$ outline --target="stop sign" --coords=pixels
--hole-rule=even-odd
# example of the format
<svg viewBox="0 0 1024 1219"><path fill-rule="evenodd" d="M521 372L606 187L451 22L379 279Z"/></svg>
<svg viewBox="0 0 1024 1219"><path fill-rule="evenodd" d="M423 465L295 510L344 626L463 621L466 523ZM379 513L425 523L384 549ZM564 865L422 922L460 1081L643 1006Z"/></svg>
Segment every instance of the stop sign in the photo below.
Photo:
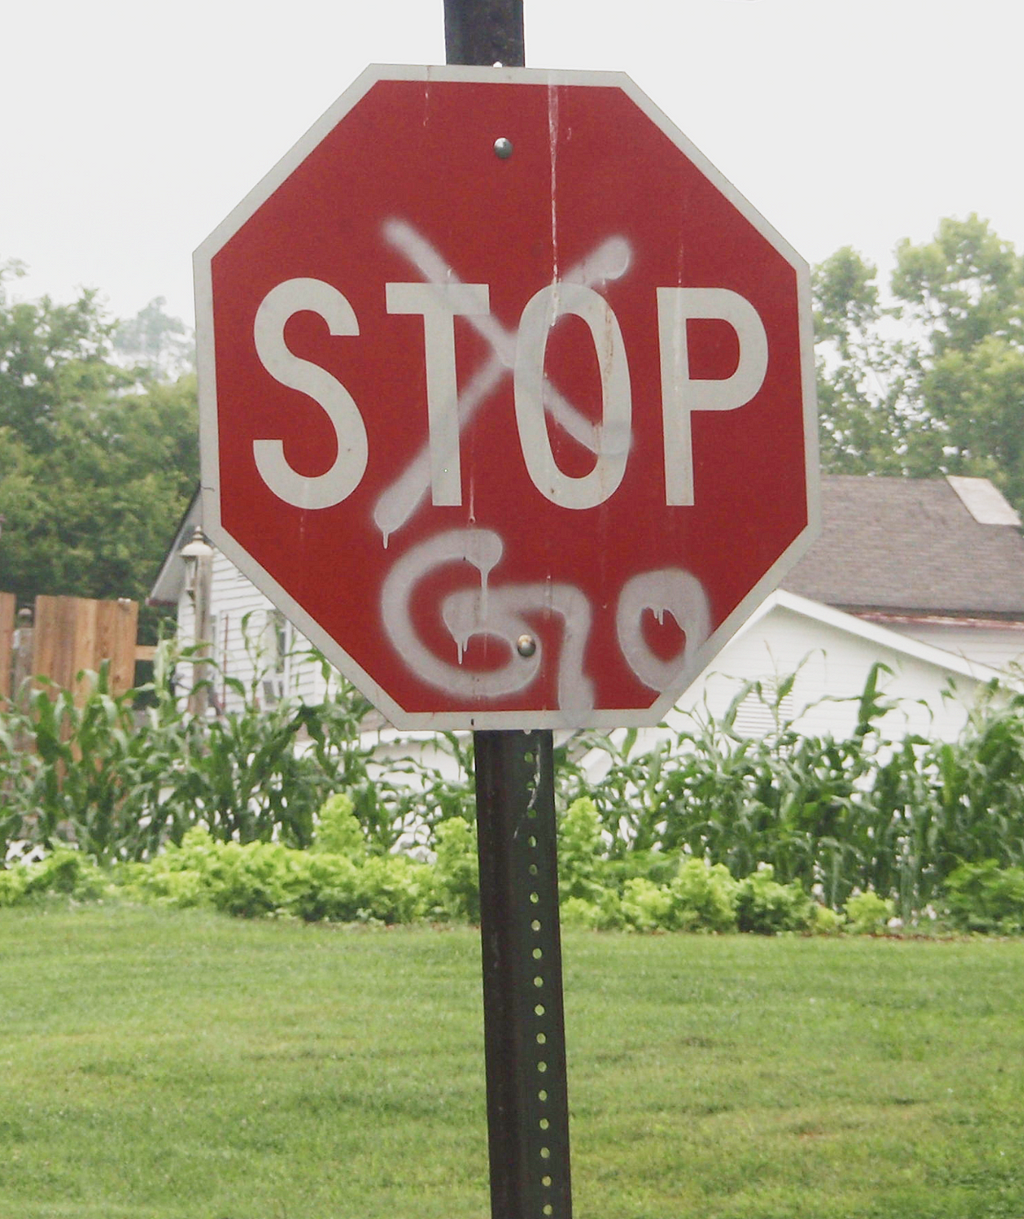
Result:
<svg viewBox="0 0 1024 1219"><path fill-rule="evenodd" d="M205 520L209 537L397 726L485 728L655 724L801 554L816 530L816 430L807 266L627 77L618 74L418 66L368 69L196 253Z"/></svg>

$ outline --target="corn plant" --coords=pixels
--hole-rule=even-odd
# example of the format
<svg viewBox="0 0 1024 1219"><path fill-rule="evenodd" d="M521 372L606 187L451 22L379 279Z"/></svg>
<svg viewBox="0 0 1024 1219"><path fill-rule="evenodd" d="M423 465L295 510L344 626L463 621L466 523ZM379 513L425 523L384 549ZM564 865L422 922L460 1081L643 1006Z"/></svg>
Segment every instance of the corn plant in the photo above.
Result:
<svg viewBox="0 0 1024 1219"><path fill-rule="evenodd" d="M4 715L0 744L5 775L6 832L25 844L52 848L63 843L75 844L101 863L140 855L152 844L153 828L145 796L147 771L153 764L153 755L136 730L130 694L115 696L110 692L107 666L98 673L78 675L87 690L79 699L47 682L20 692L15 708Z"/></svg>
<svg viewBox="0 0 1024 1219"><path fill-rule="evenodd" d="M696 713L684 729L645 752L636 751L636 732L617 737L594 734L583 739L592 759L602 753L606 772L591 792L613 857L645 852L680 853L727 867L736 879L754 874L761 865L770 866L778 882L821 892L830 907L840 909L854 891L875 891L893 897L905 917L926 904L968 846L951 833L950 803L972 809L985 801L984 827L976 827L969 849L1011 862L1009 853L993 854L992 837L1012 843L1014 815L1019 832L1021 800L1013 804L1013 776L1024 774L1020 707L999 717L982 716L959 746L940 746L914 735L895 742L881 732L881 719L895 707L879 687L885 665L872 668L857 702L856 726L847 739L802 734L781 711L795 674L767 687L755 681L742 685L722 717ZM744 737L735 730L736 711L749 696L759 697L770 710L773 729L759 738ZM587 791L584 772L578 766L563 784L567 800ZM947 808L936 795L936 773L944 766Z"/></svg>
<svg viewBox="0 0 1024 1219"><path fill-rule="evenodd" d="M430 768L405 755L384 762L376 757L375 743L364 727L372 706L356 689L335 674L321 655L322 678L329 695L307 722L311 754L324 774L331 776L334 789L347 795L370 850L378 854L389 854L400 843L417 839L434 820L426 814L424 791L441 778Z"/></svg>
<svg viewBox="0 0 1024 1219"><path fill-rule="evenodd" d="M1016 695L1001 707L988 707L972 718L964 735L957 743L935 746L934 756L936 775L936 824L933 834L937 871L943 878L964 862L978 863L991 858L1004 867L1024 864L1024 696Z"/></svg>

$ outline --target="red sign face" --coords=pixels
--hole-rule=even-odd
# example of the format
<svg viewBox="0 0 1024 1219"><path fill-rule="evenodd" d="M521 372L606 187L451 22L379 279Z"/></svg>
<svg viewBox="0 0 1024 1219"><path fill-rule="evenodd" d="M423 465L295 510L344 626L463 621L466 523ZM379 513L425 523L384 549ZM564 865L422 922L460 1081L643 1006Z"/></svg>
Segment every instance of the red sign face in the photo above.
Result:
<svg viewBox="0 0 1024 1219"><path fill-rule="evenodd" d="M368 70L196 253L205 528L212 539L397 726L546 727L655 724L804 550L816 529L816 433L807 267L626 77L617 75L448 67Z"/></svg>

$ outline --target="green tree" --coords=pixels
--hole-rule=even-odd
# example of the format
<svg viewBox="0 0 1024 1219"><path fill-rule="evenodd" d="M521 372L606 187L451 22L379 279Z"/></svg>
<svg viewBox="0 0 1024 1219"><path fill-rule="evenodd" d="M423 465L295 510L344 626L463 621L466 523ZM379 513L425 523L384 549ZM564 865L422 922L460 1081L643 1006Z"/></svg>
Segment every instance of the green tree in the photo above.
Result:
<svg viewBox="0 0 1024 1219"><path fill-rule="evenodd" d="M988 336L997 336L1019 343L1024 339L1024 264L1012 245L992 232L988 222L971 213L966 220L942 219L932 242L916 247L904 238L896 248L897 264L892 277L892 292L903 305L903 315L922 326L931 355L938 357L954 350L967 354Z"/></svg>
<svg viewBox="0 0 1024 1219"><path fill-rule="evenodd" d="M195 356L194 337L182 321L165 313L166 298L156 296L134 318L117 323L112 336L112 343L115 354L131 365L144 367L155 377L173 379L187 372L195 371Z"/></svg>
<svg viewBox="0 0 1024 1219"><path fill-rule="evenodd" d="M903 317L924 334L918 389L921 403L942 441L942 467L946 472L990 477L1018 507L1024 507L1024 444L1021 434L1024 423L1024 262L1011 244L998 238L984 221L973 215L964 220L942 220L932 243L916 247L905 241L897 247L897 264L892 281L893 292L902 303Z"/></svg>
<svg viewBox="0 0 1024 1219"><path fill-rule="evenodd" d="M6 519L0 542L0 587L27 603L39 593L143 600L163 556L164 547L199 478L195 378L191 374L163 383L145 369L127 369L114 362L111 347L112 326L104 317L93 292L85 292L71 305L55 305L47 298L29 304L10 300L6 284L18 268L9 263L0 274L0 511Z"/></svg>
<svg viewBox="0 0 1024 1219"><path fill-rule="evenodd" d="M7 285L25 272L22 264L12 261L0 264L0 427L12 428L14 435L33 452L50 453L57 444L56 429L68 411L97 405L133 383L133 374L107 360L112 326L104 320L94 291L84 291L72 305L55 305L47 296L34 303L11 300Z"/></svg>
<svg viewBox="0 0 1024 1219"><path fill-rule="evenodd" d="M972 215L963 220L943 219L932 241L917 247L904 239L896 248L896 264L890 283L891 304L882 306L874 268L848 247L815 268L814 285L823 465L834 472L932 475L941 472L990 477L1019 508L1024 506L1024 262L1011 245L994 234L986 221Z"/></svg>
<svg viewBox="0 0 1024 1219"><path fill-rule="evenodd" d="M878 270L850 247L843 247L813 271L815 333L817 342L818 392L822 462L825 469L846 473L903 473L903 458L907 445L904 413L906 370L901 351L884 338L884 323L893 312L881 306L875 278Z"/></svg>

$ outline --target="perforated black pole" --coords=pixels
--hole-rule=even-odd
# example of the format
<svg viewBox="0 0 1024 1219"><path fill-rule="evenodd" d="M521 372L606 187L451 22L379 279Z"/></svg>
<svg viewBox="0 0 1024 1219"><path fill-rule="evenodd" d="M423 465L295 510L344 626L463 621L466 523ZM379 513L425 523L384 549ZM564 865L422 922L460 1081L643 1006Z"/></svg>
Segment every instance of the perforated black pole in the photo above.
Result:
<svg viewBox="0 0 1024 1219"><path fill-rule="evenodd" d="M492 1219L570 1219L571 1206L568 1116L559 921L551 732L476 732L475 753L481 904L481 928Z"/></svg>
<svg viewBox="0 0 1024 1219"><path fill-rule="evenodd" d="M548 731L488 731L474 733L481 906L481 930L490 1182L492 1219L571 1219L571 1203L567 1090L558 902L556 828L554 808L552 734ZM446 55L449 64L524 66L525 48L522 0L444 0Z"/></svg>

